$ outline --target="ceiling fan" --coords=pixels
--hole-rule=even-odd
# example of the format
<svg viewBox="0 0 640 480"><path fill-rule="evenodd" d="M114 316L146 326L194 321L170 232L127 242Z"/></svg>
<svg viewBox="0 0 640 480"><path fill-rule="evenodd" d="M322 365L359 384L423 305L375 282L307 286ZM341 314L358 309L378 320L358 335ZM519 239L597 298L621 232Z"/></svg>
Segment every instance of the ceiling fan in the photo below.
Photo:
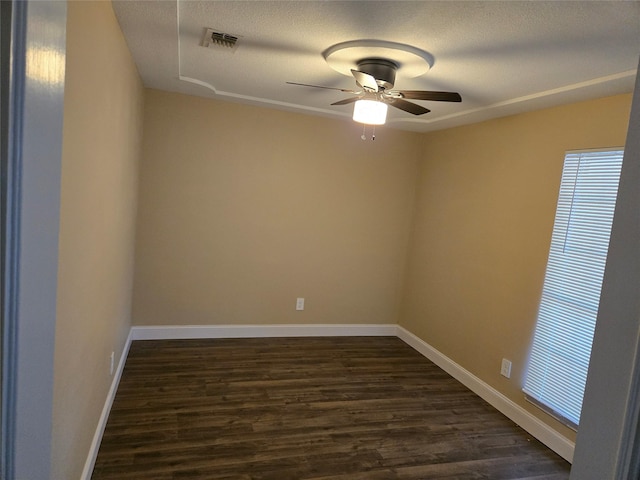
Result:
<svg viewBox="0 0 640 480"><path fill-rule="evenodd" d="M333 103L330 105L343 105L353 103L362 100L370 100L387 104L414 115L422 115L431 111L427 108L412 102L406 99L417 100L454 102L461 102L461 94L454 92L448 92L413 90L392 90L398 65L390 60L378 58L366 58L357 63L357 70L350 69L360 90L352 90L291 82L285 83L295 85L336 90L357 95Z"/></svg>

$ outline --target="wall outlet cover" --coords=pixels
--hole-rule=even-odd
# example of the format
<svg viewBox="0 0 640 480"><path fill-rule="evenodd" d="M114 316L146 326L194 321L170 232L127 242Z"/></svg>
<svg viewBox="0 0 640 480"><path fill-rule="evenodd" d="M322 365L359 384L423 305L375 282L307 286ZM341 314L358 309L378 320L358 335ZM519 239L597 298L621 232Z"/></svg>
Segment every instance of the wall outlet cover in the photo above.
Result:
<svg viewBox="0 0 640 480"><path fill-rule="evenodd" d="M501 370L500 374L506 377L506 378L510 378L512 362L510 360L502 358Z"/></svg>

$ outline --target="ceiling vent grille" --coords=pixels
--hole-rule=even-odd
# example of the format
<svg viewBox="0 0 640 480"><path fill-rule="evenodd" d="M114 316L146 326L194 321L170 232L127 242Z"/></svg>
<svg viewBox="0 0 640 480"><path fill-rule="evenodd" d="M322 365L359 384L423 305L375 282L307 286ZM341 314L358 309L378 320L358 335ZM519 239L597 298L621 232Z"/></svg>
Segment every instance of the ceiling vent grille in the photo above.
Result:
<svg viewBox="0 0 640 480"><path fill-rule="evenodd" d="M223 48L232 50L232 51L236 49L238 45L238 37L230 34L217 32L210 28L206 28L203 37L201 45L204 47L215 48Z"/></svg>

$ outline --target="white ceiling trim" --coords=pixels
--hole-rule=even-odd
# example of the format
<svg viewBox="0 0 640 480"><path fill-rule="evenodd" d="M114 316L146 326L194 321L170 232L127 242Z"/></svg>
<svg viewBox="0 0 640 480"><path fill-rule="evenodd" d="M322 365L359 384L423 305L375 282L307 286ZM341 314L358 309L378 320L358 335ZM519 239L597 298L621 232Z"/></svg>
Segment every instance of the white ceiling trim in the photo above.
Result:
<svg viewBox="0 0 640 480"><path fill-rule="evenodd" d="M476 108L443 116L433 120L426 119L427 123L447 120L461 117L469 115L497 109L504 107L520 104L528 101L541 99L567 92L576 91L590 87L604 84L618 80L629 80L633 82L637 73L636 70L630 70L620 73L609 75L578 83L515 98ZM420 121L425 123L425 120Z"/></svg>
<svg viewBox="0 0 640 480"><path fill-rule="evenodd" d="M204 81L179 74L178 77L180 80L204 87L210 90L220 97L244 101L256 105L263 105L265 104L277 107L282 107L288 110L294 110L298 111L302 110L321 114L334 117L339 117L350 118L351 115L331 110L327 110L313 107L278 101L258 97L254 97L230 92L219 91L212 85Z"/></svg>

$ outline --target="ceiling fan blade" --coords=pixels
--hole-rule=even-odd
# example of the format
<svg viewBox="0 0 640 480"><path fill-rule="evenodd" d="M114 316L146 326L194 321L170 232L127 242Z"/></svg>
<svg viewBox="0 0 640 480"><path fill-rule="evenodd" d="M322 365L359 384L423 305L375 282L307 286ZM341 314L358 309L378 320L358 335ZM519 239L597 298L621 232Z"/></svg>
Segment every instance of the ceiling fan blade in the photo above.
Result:
<svg viewBox="0 0 640 480"><path fill-rule="evenodd" d="M430 112L430 110L426 108L411 102L401 99L394 99L389 102L390 105L397 108L409 113L416 115L420 115L425 114Z"/></svg>
<svg viewBox="0 0 640 480"><path fill-rule="evenodd" d="M361 97L351 97L333 103L330 105L344 105L356 102Z"/></svg>
<svg viewBox="0 0 640 480"><path fill-rule="evenodd" d="M289 81L285 82L288 84L302 86L309 87L326 89L335 90L347 93L352 93L356 94L359 92L352 90L344 89L332 87L323 86L307 84L292 82L287 82Z"/></svg>
<svg viewBox="0 0 640 480"><path fill-rule="evenodd" d="M461 102L461 97L459 93L453 92L422 91L409 91L401 90L397 92L399 92L403 97L407 99L420 100L437 101L454 102Z"/></svg>
<svg viewBox="0 0 640 480"><path fill-rule="evenodd" d="M375 92L379 91L379 88L375 78L372 75L352 69L351 68L351 72L355 79L358 85L368 90Z"/></svg>

